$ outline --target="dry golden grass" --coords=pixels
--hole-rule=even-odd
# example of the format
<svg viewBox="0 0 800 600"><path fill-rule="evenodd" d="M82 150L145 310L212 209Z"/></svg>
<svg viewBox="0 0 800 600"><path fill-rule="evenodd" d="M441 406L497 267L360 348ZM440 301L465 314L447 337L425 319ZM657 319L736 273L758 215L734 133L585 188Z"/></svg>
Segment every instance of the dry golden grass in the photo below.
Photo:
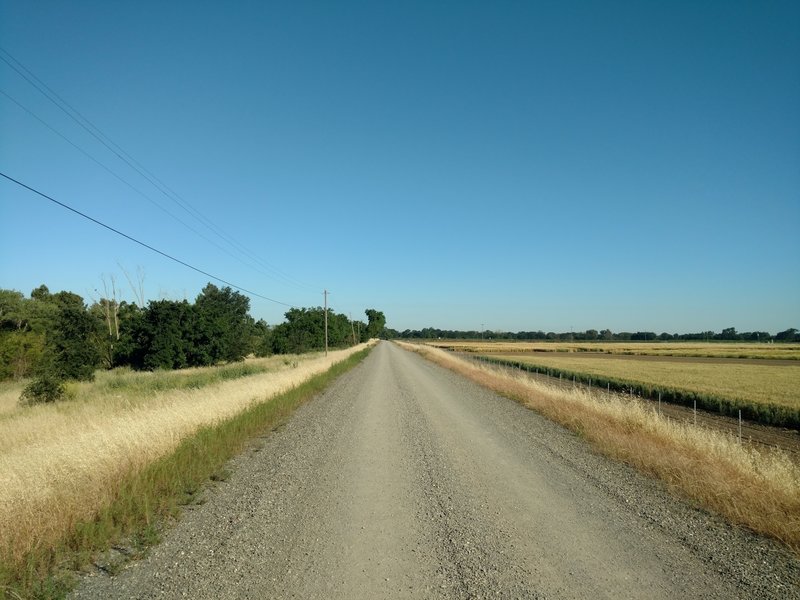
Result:
<svg viewBox="0 0 800 600"><path fill-rule="evenodd" d="M800 360L800 344L792 343L779 343L775 344L736 342L564 342L469 341L455 340L451 341L439 341L425 342L433 346L480 353L521 353L528 352L547 353L591 352L609 354L729 358L745 358L795 360Z"/></svg>
<svg viewBox="0 0 800 600"><path fill-rule="evenodd" d="M125 367L115 369L111 371L97 371L95 380L90 383L66 383L68 399L79 402L99 402L106 404L118 401L128 404L148 401L156 391L167 389L176 389L186 387L199 387L203 380L209 380L221 370L231 369L235 370L242 366L254 372L265 372L281 370L299 360L298 355L277 355L264 358L249 358L240 363L234 363L220 367L206 367L154 372L142 371L137 372ZM25 412L19 403L19 397L28 380L0 382L0 420ZM60 408L68 410L75 405L62 403ZM308 353L303 359L311 358L316 354Z"/></svg>
<svg viewBox="0 0 800 600"><path fill-rule="evenodd" d="M636 401L605 394L592 394L580 389L563 389L466 361L439 349L416 345L400 344L490 389L519 401L547 417L579 433L597 449L667 483L676 492L716 512L734 523L782 541L800 554L800 466L780 451L761 451L740 445L731 436L665 419Z"/></svg>
<svg viewBox="0 0 800 600"><path fill-rule="evenodd" d="M181 440L203 426L217 423L242 411L255 402L264 401L303 382L356 352L366 345L349 349L285 361L275 358L275 370L194 389L174 389L142 395L138 385L98 394L103 387L102 375L95 384L82 384L73 390L76 399L67 402L29 407L9 406L16 389L13 385L0 390L0 410L5 415L0 420L0 548L14 551L7 559L18 560L36 547L55 544L80 521L88 519L113 496L120 480L173 450ZM132 379L149 375L130 373Z"/></svg>
<svg viewBox="0 0 800 600"><path fill-rule="evenodd" d="M6 382L0 382L0 420L17 411L19 407L18 404L19 397L26 383L20 382L8 381Z"/></svg>
<svg viewBox="0 0 800 600"><path fill-rule="evenodd" d="M800 409L800 364L784 366L770 365L768 360L764 364L744 363L715 363L684 361L636 360L619 356L607 355L599 357L566 353L538 353L534 355L492 355L516 361L592 375L601 376L662 387L700 392L718 397L791 407Z"/></svg>

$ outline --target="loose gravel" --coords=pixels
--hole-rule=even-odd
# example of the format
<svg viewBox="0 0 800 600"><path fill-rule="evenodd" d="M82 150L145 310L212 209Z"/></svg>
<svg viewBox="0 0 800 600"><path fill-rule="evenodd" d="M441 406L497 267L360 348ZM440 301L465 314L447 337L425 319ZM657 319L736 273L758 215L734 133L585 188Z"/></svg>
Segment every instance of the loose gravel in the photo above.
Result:
<svg viewBox="0 0 800 600"><path fill-rule="evenodd" d="M208 488L206 503L189 508L148 556L111 576L100 570L82 579L72 598L254 598L460 598L800 598L800 562L780 545L731 526L716 517L676 499L663 486L624 466L594 454L583 440L534 413L390 343L381 343L362 364L339 379L324 393L299 409L287 424L256 441L250 450L230 462L231 477Z"/></svg>

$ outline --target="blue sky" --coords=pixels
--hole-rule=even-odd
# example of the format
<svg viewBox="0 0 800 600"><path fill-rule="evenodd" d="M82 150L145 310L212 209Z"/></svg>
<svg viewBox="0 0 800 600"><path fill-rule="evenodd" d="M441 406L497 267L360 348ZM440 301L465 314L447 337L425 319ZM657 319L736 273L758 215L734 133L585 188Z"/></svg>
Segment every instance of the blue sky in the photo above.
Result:
<svg viewBox="0 0 800 600"><path fill-rule="evenodd" d="M363 318L365 307L383 310L391 327L567 331L608 328L617 331L779 330L800 325L800 4L796 2L69 2L1 0L0 46L239 246L235 248L130 168L1 61L0 65L0 171L209 273L273 299L297 306L321 306L324 287L334 310ZM209 278L167 261L3 179L0 183L0 286L28 292L41 283L89 296L114 274L125 299L133 300L121 270L144 272L144 292L151 298L194 299ZM251 313L272 323L281 321L286 306L253 297ZM27 110L68 138L66 142Z"/></svg>

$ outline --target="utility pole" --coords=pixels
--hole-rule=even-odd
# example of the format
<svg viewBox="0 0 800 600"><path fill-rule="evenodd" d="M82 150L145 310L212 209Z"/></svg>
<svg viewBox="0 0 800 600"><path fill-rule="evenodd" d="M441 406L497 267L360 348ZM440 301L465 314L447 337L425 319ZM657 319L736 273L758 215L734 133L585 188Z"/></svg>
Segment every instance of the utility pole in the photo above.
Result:
<svg viewBox="0 0 800 600"><path fill-rule="evenodd" d="M325 342L325 356L329 355L328 354L328 326L327 303L327 299L328 291L324 289L324 326L325 334L324 332Z"/></svg>
<svg viewBox="0 0 800 600"><path fill-rule="evenodd" d="M349 314L349 315L353 340L353 344L355 347L356 343L355 328L354 324L352 320L352 313Z"/></svg>

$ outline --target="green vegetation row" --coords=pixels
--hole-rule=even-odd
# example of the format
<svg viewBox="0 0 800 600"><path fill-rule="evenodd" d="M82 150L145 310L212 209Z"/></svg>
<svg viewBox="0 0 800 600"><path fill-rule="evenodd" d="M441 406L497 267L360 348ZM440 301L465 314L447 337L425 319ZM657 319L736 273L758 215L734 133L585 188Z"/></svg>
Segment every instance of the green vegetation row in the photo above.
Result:
<svg viewBox="0 0 800 600"><path fill-rule="evenodd" d="M480 360L488 363L516 368L529 372L536 372L553 377L561 377L582 384L595 386L622 393L632 393L648 399L654 400L660 397L665 402L692 408L696 402L697 407L708 412L715 412L725 416L738 417L738 411L741 410L742 418L768 425L800 429L800 409L771 404L725 398L706 393L670 387L665 387L628 380L584 373L525 362L481 356Z"/></svg>
<svg viewBox="0 0 800 600"><path fill-rule="evenodd" d="M483 330L445 330L429 327L419 330L405 330L401 332L393 332L393 337L411 339L487 340L548 341L560 341L565 342L584 341L683 341L708 342L712 341L793 342L800 342L800 331L796 328L789 328L774 335L764 331L739 332L733 327L723 329L721 332L707 331L692 333L660 333L646 331L632 332L613 332L608 329L564 332L524 331L515 332Z"/></svg>
<svg viewBox="0 0 800 600"><path fill-rule="evenodd" d="M129 540L138 554L144 552L148 546L158 542L159 532L166 520L178 516L182 506L198 502L204 483L228 479L225 463L243 450L251 439L273 428L288 417L301 404L322 391L335 379L356 365L368 355L370 349L365 349L336 364L329 370L285 393L257 404L225 422L198 430L193 436L182 441L175 451L139 472L133 473L123 480L114 499L90 521L78 523L70 535L57 547L37 549L26 557L25 563L16 565L0 562L0 598L27 598L46 599L63 598L75 583L73 573L91 562L92 557L107 550L121 540Z"/></svg>
<svg viewBox="0 0 800 600"><path fill-rule="evenodd" d="M24 401L31 403L56 400L65 394L64 381L92 381L98 368L130 367L135 370L181 369L242 361L247 355L298 354L324 349L326 339L330 348L349 347L384 334L386 317L379 310L367 309L368 322L353 321L346 316L321 308L292 308L285 313L286 321L273 326L249 316L250 299L229 287L219 288L209 282L194 301L153 300L143 306L105 297L88 307L81 296L67 291L52 293L43 285L32 291L29 299L17 291L0 289L0 380L36 377L23 394Z"/></svg>

